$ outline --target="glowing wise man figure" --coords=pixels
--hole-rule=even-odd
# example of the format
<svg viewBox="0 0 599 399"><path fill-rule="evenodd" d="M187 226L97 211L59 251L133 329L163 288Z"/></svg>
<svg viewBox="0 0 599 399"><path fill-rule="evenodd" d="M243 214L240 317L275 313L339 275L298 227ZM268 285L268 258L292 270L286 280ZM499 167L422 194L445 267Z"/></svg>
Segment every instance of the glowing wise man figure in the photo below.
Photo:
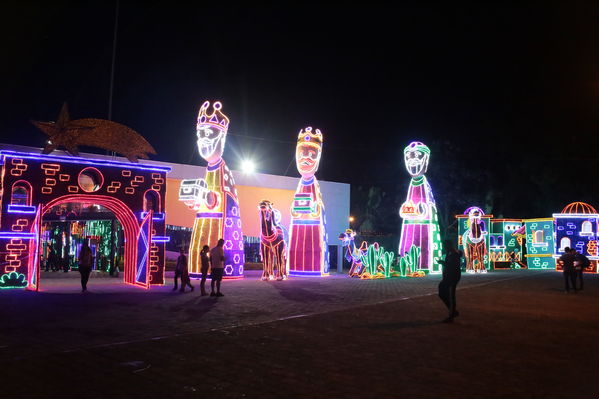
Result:
<svg viewBox="0 0 599 399"><path fill-rule="evenodd" d="M210 102L206 100L201 107L198 115L197 126L197 143L200 155L208 162L205 179L183 180L180 188L179 199L196 212L196 217L191 237L189 252L189 271L191 275L196 277L201 274L201 265L200 252L203 246L208 245L211 249L215 246L220 238L224 238L225 267L224 272L226 277L243 277L244 252L243 239L237 192L232 174L222 158L229 120L221 111L222 106L221 102L214 102L212 113L209 113Z"/></svg>
<svg viewBox="0 0 599 399"><path fill-rule="evenodd" d="M417 260L412 259L412 264L419 270L426 270L432 273L437 273L441 271L440 266L436 261L441 258L442 249L436 205L431 188L425 176L429 161L430 151L428 147L420 142L413 142L404 149L405 164L408 172L412 177L409 187L406 201L401 205L400 215L403 220L399 249L399 256L403 257L407 254L421 253ZM410 251L413 246L421 251Z"/></svg>
<svg viewBox="0 0 599 399"><path fill-rule="evenodd" d="M313 131L311 127L307 127L299 132L296 150L296 162L297 168L302 177L298 185L291 210L291 215L289 255L287 259L289 275L294 276L321 276L328 275L329 271L328 252L324 205L319 185L314 175L318 168L322 150L323 136L319 129Z"/></svg>

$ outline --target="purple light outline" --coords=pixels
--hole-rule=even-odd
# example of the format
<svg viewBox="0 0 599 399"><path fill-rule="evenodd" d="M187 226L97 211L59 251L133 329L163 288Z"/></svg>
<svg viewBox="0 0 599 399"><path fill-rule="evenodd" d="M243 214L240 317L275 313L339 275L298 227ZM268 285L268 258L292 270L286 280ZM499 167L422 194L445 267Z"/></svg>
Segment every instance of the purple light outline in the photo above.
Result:
<svg viewBox="0 0 599 399"><path fill-rule="evenodd" d="M35 154L8 150L0 150L0 158L4 164L4 157L13 157L37 160L43 160L61 162L80 164L85 164L98 166L121 167L132 169L155 171L162 172L170 172L172 167L153 166L115 161L91 160L87 158L58 156L54 155Z"/></svg>
<svg viewBox="0 0 599 399"><path fill-rule="evenodd" d="M35 206L23 205L17 205L9 204L8 207L8 213L16 213L35 214L37 209L37 207Z"/></svg>
<svg viewBox="0 0 599 399"><path fill-rule="evenodd" d="M4 239L21 238L30 239L35 238L38 236L34 233L28 233L8 232L0 232L0 239Z"/></svg>
<svg viewBox="0 0 599 399"><path fill-rule="evenodd" d="M165 216L165 213L154 213L152 219L155 220L164 220ZM148 213L147 211L142 211L140 214L140 219L142 219L146 217Z"/></svg>
<svg viewBox="0 0 599 399"><path fill-rule="evenodd" d="M154 242L170 242L170 236L153 236L151 241Z"/></svg>
<svg viewBox="0 0 599 399"><path fill-rule="evenodd" d="M221 218L223 217L223 213L222 212L218 213L213 213L206 212L202 213L198 213L196 214L196 218Z"/></svg>

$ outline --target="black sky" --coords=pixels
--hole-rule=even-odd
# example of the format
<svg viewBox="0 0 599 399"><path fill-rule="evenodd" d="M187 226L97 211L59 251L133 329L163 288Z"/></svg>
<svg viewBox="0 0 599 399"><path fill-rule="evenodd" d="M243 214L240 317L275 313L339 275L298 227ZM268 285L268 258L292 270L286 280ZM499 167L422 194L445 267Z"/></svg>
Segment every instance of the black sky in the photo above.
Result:
<svg viewBox="0 0 599 399"><path fill-rule="evenodd" d="M368 3L327 5L279 2L273 5L179 4L175 1L144 3L121 1L116 58L113 119L142 133L158 151L158 160L203 164L195 148L195 117L204 99L220 99L231 122L225 157L234 168L240 156L257 158L261 172L297 176L292 163L296 133L307 124L320 128L326 137L319 178L359 184L390 184L408 179L401 161L403 146L416 139L459 146L465 167L488 168L491 175L503 174L506 163L526 174L525 158L536 157L542 162L570 164L569 158L582 159L583 174L573 173L572 180L589 181L589 170L596 167L599 119L599 7L597 3L541 2L519 4L427 5L411 2L393 7ZM63 100L69 104L72 118L107 117L115 2L8 3L3 9L2 40L3 51L0 132L3 142L42 146L44 138L28 120L55 120ZM438 166L432 153L431 169ZM592 185L590 197L598 190Z"/></svg>

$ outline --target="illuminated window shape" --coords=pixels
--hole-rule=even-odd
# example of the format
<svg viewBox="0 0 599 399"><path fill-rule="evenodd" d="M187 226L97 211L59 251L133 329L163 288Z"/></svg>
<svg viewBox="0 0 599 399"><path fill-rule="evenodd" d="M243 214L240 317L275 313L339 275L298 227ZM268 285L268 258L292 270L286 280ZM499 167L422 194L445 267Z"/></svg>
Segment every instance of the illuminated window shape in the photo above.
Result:
<svg viewBox="0 0 599 399"><path fill-rule="evenodd" d="M564 252L566 247L570 247L571 245L571 240L567 237L563 237L560 241L560 247L559 252Z"/></svg>
<svg viewBox="0 0 599 399"><path fill-rule="evenodd" d="M31 205L31 186L27 183L23 181L20 181L13 184L11 195L11 205Z"/></svg>
<svg viewBox="0 0 599 399"><path fill-rule="evenodd" d="M585 221L582 223L580 235L583 236L590 236L594 235L593 232L592 223L589 221Z"/></svg>
<svg viewBox="0 0 599 399"><path fill-rule="evenodd" d="M160 213L160 196L156 191L152 190L145 191L143 205L144 212L149 212L150 210L156 213Z"/></svg>
<svg viewBox="0 0 599 399"><path fill-rule="evenodd" d="M98 191L102 186L104 182L104 178L101 172L97 169L93 167L86 167L79 173L78 180L78 184L80 188L84 191L88 193L92 193Z"/></svg>
<svg viewBox="0 0 599 399"><path fill-rule="evenodd" d="M533 239L532 243L534 247L535 246L546 246L548 245L544 238L544 231L542 230L535 230L532 235Z"/></svg>

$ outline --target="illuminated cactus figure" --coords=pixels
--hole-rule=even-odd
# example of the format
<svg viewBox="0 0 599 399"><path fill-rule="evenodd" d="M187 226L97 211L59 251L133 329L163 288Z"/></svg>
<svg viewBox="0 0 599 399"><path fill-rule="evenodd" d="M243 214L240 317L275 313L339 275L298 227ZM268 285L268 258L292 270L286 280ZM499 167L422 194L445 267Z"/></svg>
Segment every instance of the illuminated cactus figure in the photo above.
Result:
<svg viewBox="0 0 599 399"><path fill-rule="evenodd" d="M400 214L403 220L399 249L399 256L403 257L414 246L421 250L418 259L413 259L416 269L436 273L441 271L438 261L442 254L442 247L436 205L431 188L425 176L429 161L430 151L428 147L420 142L413 142L404 149L405 164L408 172L412 177L409 187L406 201L401 205Z"/></svg>
<svg viewBox="0 0 599 399"><path fill-rule="evenodd" d="M388 252L384 250L384 247L380 247L378 243L371 244L366 251L360 254L360 259L365 268L364 272L361 276L361 278L389 278L391 275L391 270L395 255L393 252Z"/></svg>
<svg viewBox="0 0 599 399"><path fill-rule="evenodd" d="M404 256L399 258L399 262L400 274L402 277L411 276L417 276L417 267L416 263L420 256L420 249L414 245L409 249L411 250L404 255Z"/></svg>
<svg viewBox="0 0 599 399"><path fill-rule="evenodd" d="M290 240L288 260L288 270L290 276L311 276L316 277L328 275L329 271L328 251L324 205L318 181L314 175L318 168L322 150L323 136L319 128L313 131L311 127L307 127L299 132L296 149L296 165L301 177L296 191L291 209Z"/></svg>
<svg viewBox="0 0 599 399"><path fill-rule="evenodd" d="M244 250L238 199L233 176L222 157L229 123L229 119L221 112L222 104L218 102L213 102L213 112L209 113L210 102L206 100L201 107L198 115L197 126L197 144L200 155L208 162L205 179L182 180L178 198L197 213L192 233L189 251L189 271L192 276L196 277L200 275L201 264L200 253L202 246L207 245L211 248L215 247L220 238L224 238L225 266L224 271L225 277L243 277Z"/></svg>
<svg viewBox="0 0 599 399"><path fill-rule="evenodd" d="M484 223L481 218L484 213L479 207L472 207L467 210L468 218L468 230L462 235L462 240L464 251L464 256L466 260L466 272L471 273L479 272L482 273L486 273L487 271L485 266L487 253L487 249L485 240L488 233Z"/></svg>

